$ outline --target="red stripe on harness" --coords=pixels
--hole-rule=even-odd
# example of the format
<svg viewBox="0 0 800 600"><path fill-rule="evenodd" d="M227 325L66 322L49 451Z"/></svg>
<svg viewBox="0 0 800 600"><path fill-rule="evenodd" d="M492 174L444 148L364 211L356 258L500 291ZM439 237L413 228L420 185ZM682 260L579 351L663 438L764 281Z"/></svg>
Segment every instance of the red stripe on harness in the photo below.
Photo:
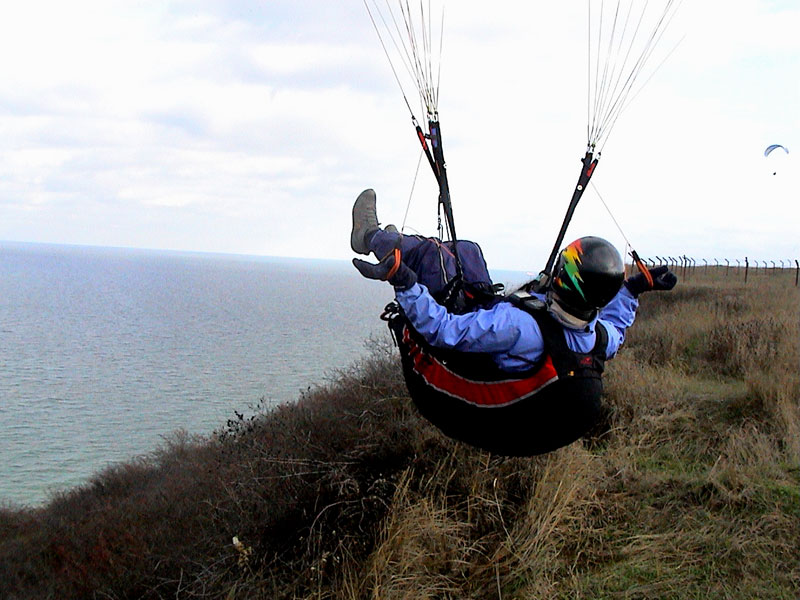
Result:
<svg viewBox="0 0 800 600"><path fill-rule="evenodd" d="M511 379L499 381L475 381L467 379L455 373L430 354L412 339L406 326L403 333L403 342L407 345L414 371L420 375L427 384L438 391L471 404L486 407L501 407L515 403L534 394L547 385L557 380L558 376L549 355L540 369L532 376L520 379Z"/></svg>

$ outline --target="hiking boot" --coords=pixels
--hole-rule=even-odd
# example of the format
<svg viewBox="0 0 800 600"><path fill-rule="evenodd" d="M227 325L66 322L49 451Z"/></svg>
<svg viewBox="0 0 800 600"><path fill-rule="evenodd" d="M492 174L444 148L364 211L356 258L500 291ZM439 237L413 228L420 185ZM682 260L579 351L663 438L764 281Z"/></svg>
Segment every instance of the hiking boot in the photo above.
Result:
<svg viewBox="0 0 800 600"><path fill-rule="evenodd" d="M374 190L368 189L362 192L356 200L352 210L352 218L351 247L354 252L365 255L371 254L368 242L372 234L379 229L378 219L376 213L376 196Z"/></svg>

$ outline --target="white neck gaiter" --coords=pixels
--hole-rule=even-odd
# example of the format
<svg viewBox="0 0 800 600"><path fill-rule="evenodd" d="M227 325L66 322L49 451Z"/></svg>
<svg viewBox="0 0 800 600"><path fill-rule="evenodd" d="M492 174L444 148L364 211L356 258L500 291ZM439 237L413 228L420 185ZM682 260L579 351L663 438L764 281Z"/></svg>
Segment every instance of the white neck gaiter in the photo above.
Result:
<svg viewBox="0 0 800 600"><path fill-rule="evenodd" d="M594 316L589 320L580 319L566 312L557 302L550 298L548 298L547 304L549 313L560 323L566 327L577 330L585 330L594 318Z"/></svg>

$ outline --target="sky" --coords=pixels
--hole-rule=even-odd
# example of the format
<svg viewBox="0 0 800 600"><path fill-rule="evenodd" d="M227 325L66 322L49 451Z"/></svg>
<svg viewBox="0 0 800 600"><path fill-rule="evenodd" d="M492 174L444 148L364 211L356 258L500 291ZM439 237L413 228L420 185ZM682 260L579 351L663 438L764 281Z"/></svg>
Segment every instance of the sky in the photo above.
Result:
<svg viewBox="0 0 800 600"><path fill-rule="evenodd" d="M349 242L352 202L365 187L377 190L379 219L429 236L436 233L436 187L425 163L415 176L420 152L404 99L362 0L27 1L6 6L0 26L0 230L0 240L336 259L352 258ZM800 169L800 5L792 0L685 0L664 34L636 93L615 124L566 238L600 234L624 250L627 238L642 256L690 256L698 260L784 260L800 258L798 190L794 183ZM587 140L587 2L457 1L447 3L441 37L439 114L458 236L479 242L492 268L538 271L548 256L577 179ZM790 150L763 157L765 147L775 142ZM625 235L620 232L599 198L604 200Z"/></svg>

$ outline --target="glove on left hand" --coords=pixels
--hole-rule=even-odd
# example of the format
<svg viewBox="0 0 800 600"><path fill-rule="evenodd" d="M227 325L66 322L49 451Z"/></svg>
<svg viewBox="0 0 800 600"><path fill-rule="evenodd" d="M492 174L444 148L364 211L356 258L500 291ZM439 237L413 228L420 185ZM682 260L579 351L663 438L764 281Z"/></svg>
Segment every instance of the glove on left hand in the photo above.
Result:
<svg viewBox="0 0 800 600"><path fill-rule="evenodd" d="M393 251L386 255L379 263L375 264L359 259L353 259L353 264L364 277L377 280L387 281L395 287L396 291L405 291L414 285L417 281L417 277L413 270L400 261L393 275L389 275L395 267L396 262L400 256L398 251Z"/></svg>
<svg viewBox="0 0 800 600"><path fill-rule="evenodd" d="M667 266L663 265L649 270L651 276L653 280L653 285L651 289L644 274L638 273L627 279L624 284L635 298L642 293L648 291L667 291L672 289L677 283L677 276L669 270Z"/></svg>

